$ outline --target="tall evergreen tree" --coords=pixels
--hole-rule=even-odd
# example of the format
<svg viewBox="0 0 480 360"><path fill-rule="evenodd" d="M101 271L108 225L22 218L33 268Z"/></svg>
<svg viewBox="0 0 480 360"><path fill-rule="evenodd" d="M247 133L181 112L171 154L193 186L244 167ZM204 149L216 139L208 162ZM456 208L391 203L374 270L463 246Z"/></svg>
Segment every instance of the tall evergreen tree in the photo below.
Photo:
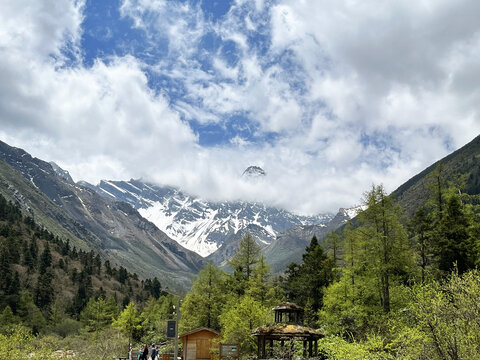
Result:
<svg viewBox="0 0 480 360"><path fill-rule="evenodd" d="M199 274L192 287L192 290L188 293L183 302L181 307L182 315L182 331L187 331L199 327L208 327L216 330L220 330L219 317L227 300L226 285L227 278L226 274L212 264L208 264Z"/></svg>
<svg viewBox="0 0 480 360"><path fill-rule="evenodd" d="M432 223L431 216L428 215L425 208L421 206L417 211L411 220L410 225L412 230L417 252L419 260L419 265L421 269L421 282L425 284L426 273L429 266L431 265L433 257L432 236Z"/></svg>
<svg viewBox="0 0 480 360"><path fill-rule="evenodd" d="M456 267L460 274L475 267L475 263L477 256L475 241L471 237L469 233L469 220L465 212L464 207L457 195L452 195L448 199L442 219L440 223L440 235L438 239L438 243L439 269L448 273Z"/></svg>
<svg viewBox="0 0 480 360"><path fill-rule="evenodd" d="M303 262L300 266L295 263L290 264L286 272L286 281L284 285L288 299L301 305L308 308L307 322L312 325L318 320L317 313L323 305L323 291L333 280L333 261L327 255L319 244L316 236L313 236L302 257Z"/></svg>
<svg viewBox="0 0 480 360"><path fill-rule="evenodd" d="M37 284L35 288L35 304L41 309L45 312L47 311L54 300L54 292L53 285L54 275L51 269L49 267L44 273L40 275L37 281Z"/></svg>
<svg viewBox="0 0 480 360"><path fill-rule="evenodd" d="M411 268L412 256L409 249L407 233L400 221L401 213L400 207L394 203L393 199L386 194L382 185L378 186L373 186L370 192L366 193L364 202L367 207L367 209L359 214L361 226L355 231L361 236L366 257L364 260L375 272L378 277L380 300L383 309L387 314L391 309L390 293L390 287L394 277L403 277L404 282L410 276L406 271Z"/></svg>
<svg viewBox="0 0 480 360"><path fill-rule="evenodd" d="M46 272L47 268L51 266L52 264L52 257L49 244L50 243L46 242L45 247L40 257L39 262L39 272L40 274L44 274Z"/></svg>
<svg viewBox="0 0 480 360"><path fill-rule="evenodd" d="M241 241L237 250L234 255L229 261L230 266L233 268L235 278L239 295L243 295L245 291L248 282L253 273L253 270L259 259L260 255L260 248L250 234L247 234Z"/></svg>

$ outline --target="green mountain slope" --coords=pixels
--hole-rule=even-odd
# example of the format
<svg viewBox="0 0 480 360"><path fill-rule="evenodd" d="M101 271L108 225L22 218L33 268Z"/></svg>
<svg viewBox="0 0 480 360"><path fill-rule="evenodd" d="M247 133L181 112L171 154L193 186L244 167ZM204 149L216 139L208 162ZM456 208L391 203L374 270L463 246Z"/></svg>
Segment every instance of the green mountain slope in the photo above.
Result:
<svg viewBox="0 0 480 360"><path fill-rule="evenodd" d="M182 247L144 218L128 204L103 198L90 189L80 186L57 174L49 163L32 157L21 149L13 148L0 141L0 192L8 198L20 203L25 211L29 212L37 221L55 234L69 239L81 246L98 250L103 257L144 277L156 276L164 280L169 287L178 289L189 286L191 277L203 266L203 259L198 255Z"/></svg>
<svg viewBox="0 0 480 360"><path fill-rule="evenodd" d="M442 177L443 181L453 181L461 175L468 174L465 191L469 194L480 194L480 135L473 140L461 148L433 164L406 182L394 191L393 194L404 209L406 214L410 217L421 205L425 204L429 195L427 180L428 175L436 169L439 164L443 164Z"/></svg>
<svg viewBox="0 0 480 360"><path fill-rule="evenodd" d="M116 268L107 261L103 262L97 252L80 250L67 241L53 234L37 224L30 216L23 215L20 206L8 201L0 194L0 313L4 312L6 305L26 325L37 331L46 325L45 320L53 321L55 310L78 318L90 298L114 298L116 308L132 300L142 304L151 296L158 297L161 293L161 286L157 279L142 281L134 274L130 273L123 267Z"/></svg>
<svg viewBox="0 0 480 360"><path fill-rule="evenodd" d="M73 245L85 250L91 248L93 244L88 245L84 239L91 235L65 216L60 208L41 191L23 177L4 161L0 159L0 194L10 201L19 204L24 211L34 218L37 223L47 229L54 234L62 238L69 239Z"/></svg>

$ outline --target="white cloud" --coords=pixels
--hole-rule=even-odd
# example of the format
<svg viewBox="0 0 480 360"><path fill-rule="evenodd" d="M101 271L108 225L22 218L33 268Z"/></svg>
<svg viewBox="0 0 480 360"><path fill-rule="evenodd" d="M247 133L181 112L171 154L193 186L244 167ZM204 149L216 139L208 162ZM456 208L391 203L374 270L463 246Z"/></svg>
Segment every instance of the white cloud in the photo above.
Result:
<svg viewBox="0 0 480 360"><path fill-rule="evenodd" d="M0 137L13 145L23 147L35 156L55 161L70 171L75 178L95 182L102 178L124 179L141 176L161 183L178 185L193 193L219 200L241 198L266 202L306 213L329 211L358 203L362 193L373 183L383 182L389 191L451 150L445 144L458 148L479 133L480 25L476 17L480 9L476 1L408 1L316 2L281 0L273 3L262 1L237 1L222 19L212 22L203 14L198 4L160 0L124 0L121 7L122 15L133 19L136 27L142 29L152 48L160 40L168 42L168 54L149 66L132 55L96 61L92 67L82 67L80 44L83 3L65 0L51 1L0 2ZM247 114L258 138L273 136L263 144L235 133L224 145L202 148L188 121L223 126L235 114ZM157 92L150 89L145 69L179 82L187 94L177 99L164 88ZM235 44L236 60L229 62L220 49L210 53L199 47L200 40L209 32L217 36L222 45L228 41ZM240 179L242 171L251 164L261 165L268 173L267 180L253 184ZM74 65L66 67L66 53L74 53ZM251 39L257 35L263 36L258 45Z"/></svg>

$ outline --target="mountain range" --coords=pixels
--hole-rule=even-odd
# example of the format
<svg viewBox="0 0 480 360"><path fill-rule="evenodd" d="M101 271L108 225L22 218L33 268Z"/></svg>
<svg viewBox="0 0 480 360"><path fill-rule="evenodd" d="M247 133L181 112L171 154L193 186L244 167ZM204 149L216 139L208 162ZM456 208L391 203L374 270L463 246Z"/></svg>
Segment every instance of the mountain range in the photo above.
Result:
<svg viewBox="0 0 480 360"><path fill-rule="evenodd" d="M321 214L314 216L300 216L284 210L262 204L239 201L223 202L211 202L186 193L174 187L157 185L140 180L118 181L101 181L97 186L82 182L75 183L68 172L57 165L33 157L24 151L0 142L0 193L6 198L20 205L23 211L33 217L38 224L63 239L69 239L72 245L84 250L93 249L114 264L121 265L143 277L159 276L163 283L173 289L181 289L189 286L194 275L209 261L226 268L227 261L234 253L242 237L249 232L261 247L267 261L278 274L292 261L301 262L301 255L314 234L320 239L328 232L339 228L357 214L358 208L342 209L336 214ZM465 191L477 195L480 191L480 136L471 142L423 171L402 185L393 193L409 216L427 200L428 175L442 164L442 179L446 182L456 180L462 174L465 178ZM258 166L250 166L242 175L254 181L268 181L268 174Z"/></svg>
<svg viewBox="0 0 480 360"><path fill-rule="evenodd" d="M17 203L34 218L37 223L55 234L71 241L73 245L85 249L94 249L114 264L121 265L143 277L157 277L163 279L163 283L171 288L181 289L189 285L193 274L197 273L205 264L204 259L196 253L184 248L143 217L129 204L108 199L99 195L89 188L73 183L65 173L58 175L58 169L54 169L50 163L34 158L24 151L0 142L0 192L7 199Z"/></svg>
<svg viewBox="0 0 480 360"><path fill-rule="evenodd" d="M133 179L129 181L102 181L96 186L85 183L81 184L95 190L99 194L109 199L128 203L138 210L141 215L152 222L160 229L183 246L205 257L215 252L233 236L240 231L249 227L256 232L259 245L266 246L271 244L279 233L296 226L313 225L325 225L333 218L333 214L322 214L315 216L300 216L279 208L269 207L262 204L241 201L225 202L211 202L185 193L173 187L163 187Z"/></svg>
<svg viewBox="0 0 480 360"><path fill-rule="evenodd" d="M302 216L277 208L258 203L240 201L212 202L185 193L178 189L167 186L160 186L138 180L132 179L128 181L102 181L97 185L81 182L82 185L94 190L100 195L109 199L129 203L144 217L152 222L160 229L183 246L205 257L207 261L226 268L227 261L235 252L241 239L247 234L251 235L262 249L267 263L271 265L275 272L282 272L291 261L300 261L302 253L314 234L321 239L328 231L335 230L356 214L354 209L342 209L336 214L321 214L314 216ZM246 169L243 176L251 176L256 179L267 174L258 166L252 166Z"/></svg>
<svg viewBox="0 0 480 360"><path fill-rule="evenodd" d="M259 204L239 201L218 203L206 201L184 193L172 187L163 187L137 180L123 181L102 181L96 186L83 182L75 183L68 172L52 162L47 162L33 157L23 150L0 142L0 193L10 200L18 204L34 218L36 222L58 236L70 240L73 245L81 249L94 249L106 259L144 277L158 276L171 289L181 289L188 287L193 276L209 261L223 266L235 250L242 237L250 233L265 251L267 261L279 272L291 261L296 261L311 237L311 231L299 237L305 227L309 228L316 227L318 237L331 227L332 214L312 216L299 216L284 210ZM281 255L285 242L294 232L297 237L290 242L298 245L298 251ZM251 167L243 174L254 179L267 174L259 167Z"/></svg>

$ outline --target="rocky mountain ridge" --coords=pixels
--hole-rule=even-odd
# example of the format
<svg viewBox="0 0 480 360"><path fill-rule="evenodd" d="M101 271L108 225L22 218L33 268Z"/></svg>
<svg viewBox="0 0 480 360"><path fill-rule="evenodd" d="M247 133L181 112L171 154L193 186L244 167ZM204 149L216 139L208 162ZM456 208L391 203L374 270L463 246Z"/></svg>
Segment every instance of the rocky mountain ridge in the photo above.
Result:
<svg viewBox="0 0 480 360"><path fill-rule="evenodd" d="M186 249L170 238L153 224L141 216L138 211L127 203L114 201L101 196L91 189L69 181L65 176L65 172L54 169L51 164L31 156L22 150L0 142L0 192L8 199L18 202L41 224L54 233L75 240L79 245L97 250L106 258L144 277L159 276L168 286L180 288L188 285L193 275L203 267L204 261L199 255Z"/></svg>
<svg viewBox="0 0 480 360"><path fill-rule="evenodd" d="M286 230L297 226L314 225L325 225L335 217L331 214L321 214L314 216L300 216L279 208L271 207L258 203L240 201L212 202L185 193L173 187L155 185L138 180L128 181L101 181L98 185L84 184L103 196L113 200L127 202L137 209L139 213L183 246L205 257L217 251L231 237L248 227L256 226L259 230L257 240L264 247L274 242L278 234Z"/></svg>

